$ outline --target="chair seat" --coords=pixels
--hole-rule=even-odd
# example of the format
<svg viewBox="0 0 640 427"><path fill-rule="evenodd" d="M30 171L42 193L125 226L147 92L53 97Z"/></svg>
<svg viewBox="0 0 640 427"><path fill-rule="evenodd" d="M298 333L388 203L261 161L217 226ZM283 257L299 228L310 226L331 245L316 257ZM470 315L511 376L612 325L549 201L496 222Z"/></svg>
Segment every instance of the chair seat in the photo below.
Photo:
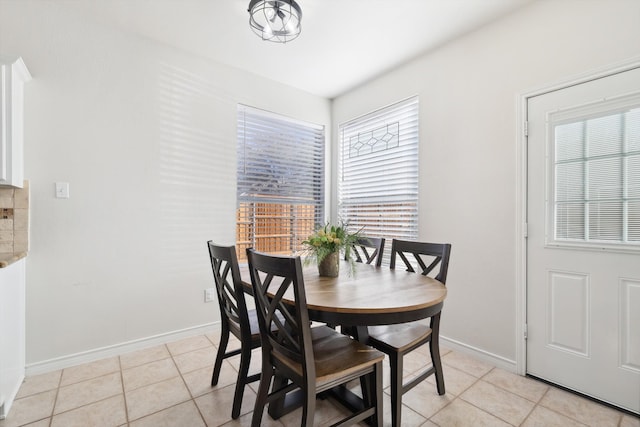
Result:
<svg viewBox="0 0 640 427"><path fill-rule="evenodd" d="M255 336L259 339L260 332L259 327L257 313L255 309L251 309L247 310L250 328L250 332L252 336L252 338Z"/></svg>
<svg viewBox="0 0 640 427"><path fill-rule="evenodd" d="M257 311L254 309L247 310L250 329L251 335L252 340L257 340L259 344L260 339L260 335ZM283 317L280 314L276 315L283 321L284 321ZM275 331L275 326L273 328Z"/></svg>
<svg viewBox="0 0 640 427"><path fill-rule="evenodd" d="M326 326L319 326L311 329L312 345L315 363L317 389L321 390L323 385L352 374L356 374L361 371L384 359L384 354L379 351L361 343ZM287 366L295 372L302 376L302 365L291 360L287 360Z"/></svg>
<svg viewBox="0 0 640 427"><path fill-rule="evenodd" d="M386 349L397 352L403 352L430 339L433 330L423 321L416 321L407 323L390 325L372 326L368 327L369 339L369 343L373 346L383 351Z"/></svg>

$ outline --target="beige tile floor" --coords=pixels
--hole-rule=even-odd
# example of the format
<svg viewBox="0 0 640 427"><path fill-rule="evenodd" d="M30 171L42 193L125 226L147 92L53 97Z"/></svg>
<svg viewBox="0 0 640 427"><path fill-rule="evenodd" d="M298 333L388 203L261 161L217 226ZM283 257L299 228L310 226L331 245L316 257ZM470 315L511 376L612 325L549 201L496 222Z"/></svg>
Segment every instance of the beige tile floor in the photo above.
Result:
<svg viewBox="0 0 640 427"><path fill-rule="evenodd" d="M114 426L143 427L250 426L257 382L245 391L241 417L233 421L230 416L239 357L231 358L224 362L219 384L214 388L209 385L218 337L212 334L198 336L127 354L28 378L24 382L7 419L0 422L0 427L28 426L35 427ZM403 396L403 425L432 427L465 426L502 426L551 427L555 426L640 427L639 419L537 381L510 373L446 348L442 351L447 394L438 397L432 377ZM316 425L329 425L343 414L343 409L330 399L318 401ZM419 349L405 359L405 375L409 376L429 361L428 351ZM300 422L300 409L276 421L264 414L262 426L298 426ZM384 425L390 425L390 403L388 393L388 364L385 360ZM251 372L256 372L260 365L260 353L257 349L252 358Z"/></svg>

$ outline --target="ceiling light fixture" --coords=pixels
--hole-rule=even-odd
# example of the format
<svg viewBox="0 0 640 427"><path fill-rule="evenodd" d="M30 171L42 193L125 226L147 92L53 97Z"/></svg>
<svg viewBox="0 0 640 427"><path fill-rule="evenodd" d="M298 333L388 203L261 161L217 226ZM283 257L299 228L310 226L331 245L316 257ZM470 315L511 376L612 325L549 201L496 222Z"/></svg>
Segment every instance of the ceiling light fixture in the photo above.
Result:
<svg viewBox="0 0 640 427"><path fill-rule="evenodd" d="M301 30L301 26L302 12L300 6L293 0L251 0L249 6L248 11L250 14L250 26L254 32L264 40L281 43L285 43L299 37Z"/></svg>

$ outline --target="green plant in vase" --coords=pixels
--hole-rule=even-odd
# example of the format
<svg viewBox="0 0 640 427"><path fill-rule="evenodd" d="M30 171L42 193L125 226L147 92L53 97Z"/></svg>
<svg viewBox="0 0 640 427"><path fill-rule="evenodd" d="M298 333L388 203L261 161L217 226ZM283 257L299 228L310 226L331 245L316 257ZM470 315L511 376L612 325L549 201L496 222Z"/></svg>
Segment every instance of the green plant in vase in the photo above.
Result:
<svg viewBox="0 0 640 427"><path fill-rule="evenodd" d="M351 247L357 242L360 237L362 229L355 232L349 232L345 223L341 222L337 225L333 225L328 223L319 228L302 243L306 257L305 260L305 266L316 261L320 276L337 277L339 273L340 256L341 252L345 254L345 258L349 263L353 273L355 266L355 260L352 256Z"/></svg>

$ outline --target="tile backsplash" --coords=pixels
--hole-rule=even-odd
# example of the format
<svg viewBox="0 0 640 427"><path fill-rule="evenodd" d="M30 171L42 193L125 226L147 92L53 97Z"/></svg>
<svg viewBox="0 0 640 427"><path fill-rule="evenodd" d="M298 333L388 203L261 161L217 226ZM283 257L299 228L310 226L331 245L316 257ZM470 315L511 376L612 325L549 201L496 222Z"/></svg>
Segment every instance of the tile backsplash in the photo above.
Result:
<svg viewBox="0 0 640 427"><path fill-rule="evenodd" d="M0 254L27 252L29 241L28 237L29 225L29 182L25 180L23 188L0 187Z"/></svg>

